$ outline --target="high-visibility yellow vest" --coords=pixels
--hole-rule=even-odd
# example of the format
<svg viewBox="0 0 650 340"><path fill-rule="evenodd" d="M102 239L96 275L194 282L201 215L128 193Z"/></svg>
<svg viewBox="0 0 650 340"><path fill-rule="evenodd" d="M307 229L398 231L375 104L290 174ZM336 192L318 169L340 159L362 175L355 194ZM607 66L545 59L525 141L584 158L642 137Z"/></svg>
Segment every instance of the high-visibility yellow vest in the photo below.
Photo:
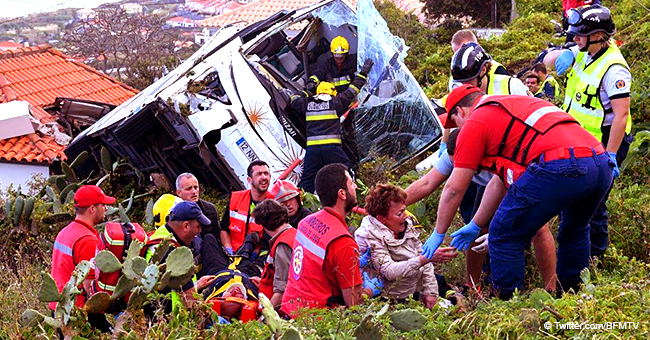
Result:
<svg viewBox="0 0 650 340"><path fill-rule="evenodd" d="M600 88L602 79L609 68L614 65L622 65L629 70L629 67L626 62L620 51L614 44L610 44L610 46L605 53L596 60L587 65L586 64L588 56L586 52L579 52L572 68L567 77L567 84L564 102L562 108L568 113L578 120L582 126L599 140L602 140L602 133L601 129L605 114L611 112L611 108L605 111L600 98ZM629 114L626 125L626 133L630 133L632 124L631 117Z"/></svg>
<svg viewBox="0 0 650 340"><path fill-rule="evenodd" d="M549 82L554 89L554 95L556 98L560 96L559 84L556 79L552 76L550 75L549 74L540 86L539 89L535 94L536 97L539 93L543 93L545 85Z"/></svg>

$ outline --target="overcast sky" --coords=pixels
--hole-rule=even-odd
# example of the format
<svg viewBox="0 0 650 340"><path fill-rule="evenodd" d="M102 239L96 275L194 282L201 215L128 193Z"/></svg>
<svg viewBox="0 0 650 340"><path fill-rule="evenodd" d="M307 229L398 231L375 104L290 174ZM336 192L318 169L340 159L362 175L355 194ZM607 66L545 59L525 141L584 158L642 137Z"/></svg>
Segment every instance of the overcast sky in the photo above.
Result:
<svg viewBox="0 0 650 340"><path fill-rule="evenodd" d="M0 17L11 18L19 16L24 16L32 13L53 11L58 9L67 8L93 8L103 3L112 2L117 0L0 0Z"/></svg>

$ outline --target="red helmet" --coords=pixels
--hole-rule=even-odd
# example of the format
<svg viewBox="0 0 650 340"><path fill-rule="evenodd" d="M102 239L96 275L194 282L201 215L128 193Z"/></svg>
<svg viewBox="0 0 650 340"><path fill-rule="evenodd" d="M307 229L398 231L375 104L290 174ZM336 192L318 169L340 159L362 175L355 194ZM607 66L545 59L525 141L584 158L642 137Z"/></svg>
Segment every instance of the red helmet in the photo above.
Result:
<svg viewBox="0 0 650 340"><path fill-rule="evenodd" d="M285 180L278 180L274 185L270 191L276 201L280 203L284 202L297 196L299 201L302 204L301 192L292 182Z"/></svg>

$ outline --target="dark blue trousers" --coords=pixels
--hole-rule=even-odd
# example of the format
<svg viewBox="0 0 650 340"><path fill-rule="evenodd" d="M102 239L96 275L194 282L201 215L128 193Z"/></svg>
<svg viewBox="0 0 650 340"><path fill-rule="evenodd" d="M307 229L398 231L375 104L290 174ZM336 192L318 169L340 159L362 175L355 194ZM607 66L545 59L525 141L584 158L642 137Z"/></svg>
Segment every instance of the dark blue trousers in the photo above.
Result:
<svg viewBox="0 0 650 340"><path fill-rule="evenodd" d="M539 162L530 164L522 176L510 186L503 200L492 219L489 230L489 249L493 282L503 298L509 298L516 288L521 289L524 282L525 268L524 249L538 230L553 217L559 214L561 218L558 234L557 273L562 289L576 288L580 283L580 271L589 265L590 242L589 229L589 221L609 189L612 181L612 165L607 154L605 153L597 156L557 160L545 162L542 156Z"/></svg>
<svg viewBox="0 0 650 340"><path fill-rule="evenodd" d="M350 161L347 155L340 144L330 144L326 145L307 146L305 156L303 163L303 171L300 185L306 192L315 193L315 185L314 183L317 172L326 165L334 163L342 163L349 167L351 166Z"/></svg>

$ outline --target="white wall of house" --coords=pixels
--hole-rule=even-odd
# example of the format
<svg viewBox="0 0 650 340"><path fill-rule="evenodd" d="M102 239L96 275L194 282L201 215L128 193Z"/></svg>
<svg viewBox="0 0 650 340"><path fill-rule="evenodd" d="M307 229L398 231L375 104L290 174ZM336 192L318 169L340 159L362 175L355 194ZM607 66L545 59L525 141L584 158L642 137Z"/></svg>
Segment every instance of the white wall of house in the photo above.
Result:
<svg viewBox="0 0 650 340"><path fill-rule="evenodd" d="M23 193L27 194L28 188L27 183L31 180L34 174L42 174L45 178L49 177L49 166L46 164L35 164L13 163L6 163L2 162L0 165L0 189L5 194L7 189L12 183L15 190L20 185Z"/></svg>

